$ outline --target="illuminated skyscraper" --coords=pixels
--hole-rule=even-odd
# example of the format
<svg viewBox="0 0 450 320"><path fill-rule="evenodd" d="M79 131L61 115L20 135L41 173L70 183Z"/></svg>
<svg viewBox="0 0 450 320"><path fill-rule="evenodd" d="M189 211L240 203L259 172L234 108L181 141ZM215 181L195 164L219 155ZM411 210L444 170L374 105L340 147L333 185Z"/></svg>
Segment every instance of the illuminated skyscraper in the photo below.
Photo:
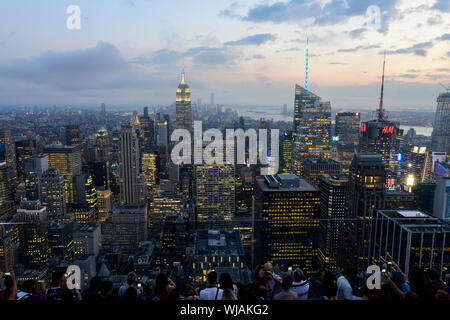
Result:
<svg viewBox="0 0 450 320"><path fill-rule="evenodd" d="M379 107L377 111L377 118L363 123L360 130L359 153L371 153L380 154L385 165L385 169L388 176L388 185L399 183L394 179L398 177L399 167L398 155L400 151L400 148L403 132L398 122L393 122L388 120L386 114L383 104L385 64L385 60L384 58L383 67L380 101Z"/></svg>
<svg viewBox="0 0 450 320"><path fill-rule="evenodd" d="M192 131L192 125L191 102L191 98L190 89L185 80L185 74L184 69L181 74L181 81L178 87L176 95L176 129L184 129Z"/></svg>
<svg viewBox="0 0 450 320"><path fill-rule="evenodd" d="M80 126L76 125L67 125L66 128L66 144L70 146L80 145L81 143L81 135Z"/></svg>
<svg viewBox="0 0 450 320"><path fill-rule="evenodd" d="M394 261L405 274L409 274L414 266L424 269L434 268L440 272L440 278L450 266L450 256L447 251L450 246L450 227L449 223L417 210L375 210L372 228L370 246L370 264L380 265L383 263Z"/></svg>
<svg viewBox="0 0 450 320"><path fill-rule="evenodd" d="M401 180L402 184L407 185L408 179L413 179L413 185L421 183L426 182L427 174L430 165L429 160L429 155L427 151L426 147L422 147L414 146L406 155L400 154L399 158L405 157L406 159L401 162L402 179Z"/></svg>
<svg viewBox="0 0 450 320"><path fill-rule="evenodd" d="M258 265L268 261L275 265L292 266L300 266L308 275L318 271L317 266L319 223L318 219L320 207L320 191L303 179L291 174L279 174L275 176L267 176L256 178L255 205L255 252L254 263Z"/></svg>
<svg viewBox="0 0 450 320"><path fill-rule="evenodd" d="M56 145L52 145L45 147L44 152L48 156L49 162L49 166L57 170L59 174L63 176L65 181L66 203L73 203L74 199L73 177L81 173L81 147L78 145L74 146Z"/></svg>
<svg viewBox="0 0 450 320"><path fill-rule="evenodd" d="M5 229L3 225L0 225L0 270L13 270L14 264L13 252L11 240L10 236L7 235Z"/></svg>
<svg viewBox="0 0 450 320"><path fill-rule="evenodd" d="M309 157L305 159L303 166L304 170L304 178L308 180L310 183L316 187L319 187L319 182L321 177L325 175L337 175L341 173L341 167L340 163L328 158L309 158Z"/></svg>
<svg viewBox="0 0 450 320"><path fill-rule="evenodd" d="M144 153L142 157L142 169L147 187L152 187L156 185L157 165L156 160L157 162L157 156L156 154L148 153Z"/></svg>
<svg viewBox="0 0 450 320"><path fill-rule="evenodd" d="M139 147L138 138L132 125L122 125L120 135L119 159L120 179L120 201L124 204L138 203L138 192L137 185L139 173Z"/></svg>
<svg viewBox="0 0 450 320"><path fill-rule="evenodd" d="M97 219L98 221L103 222L107 219L112 208L112 194L111 190L99 190L97 191L98 195L98 215Z"/></svg>
<svg viewBox="0 0 450 320"><path fill-rule="evenodd" d="M0 129L0 162L6 162L7 172L7 179L9 184L12 191L14 191L16 183L17 175L16 159L14 143L11 136L11 131L8 129L2 128L4 129Z"/></svg>
<svg viewBox="0 0 450 320"><path fill-rule="evenodd" d="M36 140L27 138L23 138L15 142L15 148L17 163L17 170L18 176L22 181L24 177L24 165L23 163L25 159L35 155L36 151Z"/></svg>
<svg viewBox="0 0 450 320"><path fill-rule="evenodd" d="M139 247L139 243L147 239L147 206L143 204L128 204L126 205L116 205L113 209L111 214L101 226L102 240L102 249L108 252L113 251L117 253L120 261L126 261L130 253L136 253ZM116 250L116 248L120 248L118 252Z"/></svg>
<svg viewBox="0 0 450 320"><path fill-rule="evenodd" d="M440 94L437 100L437 107L436 111L434 124L433 129L431 150L434 152L445 152L450 156L450 92L446 92Z"/></svg>
<svg viewBox="0 0 450 320"><path fill-rule="evenodd" d="M7 165L6 162L0 162L0 218L6 216L14 211L14 201L10 185L8 179Z"/></svg>
<svg viewBox="0 0 450 320"><path fill-rule="evenodd" d="M344 225L344 220L347 209L346 197L347 193L348 176L342 175L326 175L321 177L319 187L321 198L320 219L321 217L320 226L319 257L319 263L322 268L331 272L336 273L338 265L338 259L340 259L340 248L344 245L342 242L342 232Z"/></svg>
<svg viewBox="0 0 450 320"><path fill-rule="evenodd" d="M103 127L98 130L97 134L96 151L96 157L97 161L104 162L109 161L110 142L109 137L108 131Z"/></svg>
<svg viewBox="0 0 450 320"><path fill-rule="evenodd" d="M46 207L42 206L39 200L25 200L27 199L21 201L20 205L17 211L18 216L21 223L20 228L20 247L21 257L25 265L36 267L41 267L49 261L50 257L50 249L48 243L48 231Z"/></svg>
<svg viewBox="0 0 450 320"><path fill-rule="evenodd" d="M360 113L356 112L342 112L336 113L335 124L335 137L338 137L338 143L343 144L350 144L357 145L359 141L360 117Z"/></svg>
<svg viewBox="0 0 450 320"><path fill-rule="evenodd" d="M284 173L290 173L291 167L292 157L291 159L292 151L293 137L291 131L284 131L280 136L280 142L279 147L280 153L279 160L280 158L279 172Z"/></svg>
<svg viewBox="0 0 450 320"><path fill-rule="evenodd" d="M66 202L65 185L63 176L59 175L56 169L51 168L43 173L40 179L39 186L40 184L40 198L42 205L46 207L47 211L48 219L52 221L61 222L64 218L67 212L66 207Z"/></svg>
<svg viewBox="0 0 450 320"><path fill-rule="evenodd" d="M369 251L369 242L370 238L369 234L373 215L373 210L377 208L382 208L384 204L384 190L386 179L385 165L381 155L373 154L355 154L350 171L349 180L348 199L349 219L345 221L344 237L343 264L339 266L343 269L350 267L356 267L359 271L366 270L368 261Z"/></svg>
<svg viewBox="0 0 450 320"><path fill-rule="evenodd" d="M29 200L39 200L39 183L41 178L45 171L49 169L48 156L39 155L37 156L30 157L24 160L24 177L26 192L26 198Z"/></svg>
<svg viewBox="0 0 450 320"><path fill-rule="evenodd" d="M231 227L230 223L234 213L235 205L235 169L234 165L222 164L213 164L209 165L205 164L196 166L196 186L197 208L197 222L213 221L215 227Z"/></svg>
<svg viewBox="0 0 450 320"><path fill-rule="evenodd" d="M140 119L140 123L143 131L144 139L144 151L146 152L150 152L154 146L155 144L155 125L154 120L149 117L148 111L148 107L144 107L144 114L143 116L138 119Z"/></svg>
<svg viewBox="0 0 450 320"><path fill-rule="evenodd" d="M321 98L297 85L296 86L294 117L294 129L293 136L294 140L293 144L291 172L300 176L303 175L303 163L306 158L311 157L316 157L331 158L330 142L331 128L331 106L329 102L322 102Z"/></svg>

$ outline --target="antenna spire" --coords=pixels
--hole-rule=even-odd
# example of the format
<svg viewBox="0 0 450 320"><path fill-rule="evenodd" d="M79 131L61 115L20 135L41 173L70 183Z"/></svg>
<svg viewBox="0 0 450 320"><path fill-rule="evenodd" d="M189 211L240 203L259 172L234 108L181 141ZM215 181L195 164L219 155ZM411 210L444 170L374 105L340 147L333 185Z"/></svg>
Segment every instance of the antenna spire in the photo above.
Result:
<svg viewBox="0 0 450 320"><path fill-rule="evenodd" d="M385 69L385 65L386 51L384 51L383 67L382 78L381 91L379 107L378 112L378 120L381 121L385 120L385 110L383 109L383 105L384 87L384 83Z"/></svg>
<svg viewBox="0 0 450 320"><path fill-rule="evenodd" d="M306 49L306 64L305 85L305 89L307 93L308 91L308 66L309 54L308 50L309 44L309 40L307 36Z"/></svg>

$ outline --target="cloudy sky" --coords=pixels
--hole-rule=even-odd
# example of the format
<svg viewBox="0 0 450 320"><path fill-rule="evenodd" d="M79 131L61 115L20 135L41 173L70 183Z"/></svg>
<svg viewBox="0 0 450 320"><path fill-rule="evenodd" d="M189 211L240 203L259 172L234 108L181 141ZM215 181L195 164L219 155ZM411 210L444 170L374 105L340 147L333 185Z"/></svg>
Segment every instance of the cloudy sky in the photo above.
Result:
<svg viewBox="0 0 450 320"><path fill-rule="evenodd" d="M309 37L309 60L310 89L339 108L374 108L378 102L383 53L386 49L386 73L385 102L388 108L413 108L434 109L437 95L443 90L439 83L450 84L450 0L283 0L279 1L265 0L166 0L2 0L0 6L0 106L47 105L98 106L102 102L119 107L135 107L173 104L183 62L194 100L200 99L208 103L210 93L215 92L216 102L232 105L293 105L294 83L304 84L306 38ZM69 30L66 23L69 16L66 11L69 5L78 5L81 10L81 29ZM374 4L381 10L379 19L368 17L367 8Z"/></svg>

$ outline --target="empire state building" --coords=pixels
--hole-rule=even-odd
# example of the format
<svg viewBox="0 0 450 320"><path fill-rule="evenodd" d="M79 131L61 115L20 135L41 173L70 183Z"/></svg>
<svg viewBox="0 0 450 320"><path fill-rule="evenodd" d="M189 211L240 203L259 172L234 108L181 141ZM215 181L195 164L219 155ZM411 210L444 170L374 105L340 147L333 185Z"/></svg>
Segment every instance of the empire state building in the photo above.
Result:
<svg viewBox="0 0 450 320"><path fill-rule="evenodd" d="M191 103L191 98L190 89L185 80L185 74L184 69L181 75L181 81L178 87L176 95L176 129L186 129L192 132L192 126Z"/></svg>

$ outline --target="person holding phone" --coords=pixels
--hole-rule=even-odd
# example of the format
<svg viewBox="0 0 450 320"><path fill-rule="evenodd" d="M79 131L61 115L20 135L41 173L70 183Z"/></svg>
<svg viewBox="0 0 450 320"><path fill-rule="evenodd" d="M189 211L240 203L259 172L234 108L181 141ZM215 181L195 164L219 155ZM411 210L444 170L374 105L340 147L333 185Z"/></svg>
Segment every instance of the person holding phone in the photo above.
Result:
<svg viewBox="0 0 450 320"><path fill-rule="evenodd" d="M273 263L267 262L264 266L264 274L266 279L267 279L270 292L267 298L267 300L273 300L274 296L280 292L281 292L282 278L274 272L274 268L272 264Z"/></svg>

